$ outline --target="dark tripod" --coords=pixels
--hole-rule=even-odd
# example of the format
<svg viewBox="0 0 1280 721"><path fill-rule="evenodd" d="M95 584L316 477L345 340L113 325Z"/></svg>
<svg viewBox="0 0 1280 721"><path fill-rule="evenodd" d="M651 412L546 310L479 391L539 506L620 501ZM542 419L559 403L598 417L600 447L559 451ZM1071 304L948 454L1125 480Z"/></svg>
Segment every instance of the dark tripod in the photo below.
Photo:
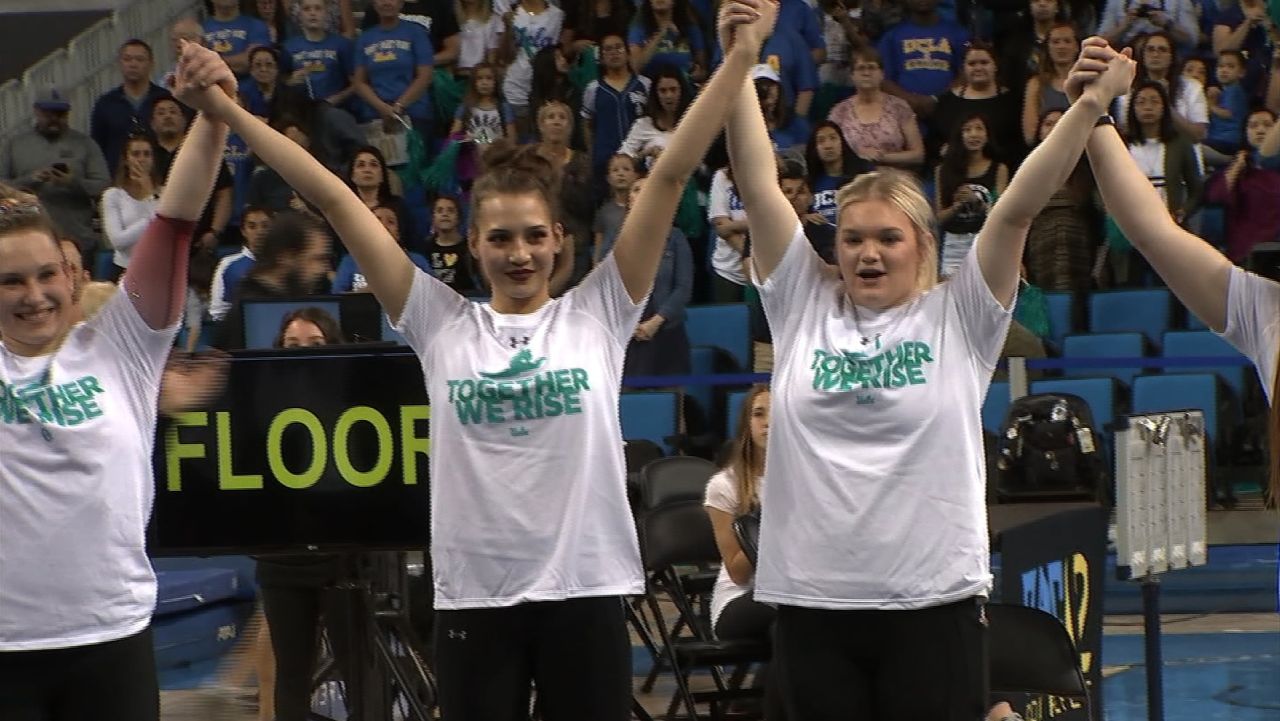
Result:
<svg viewBox="0 0 1280 721"><path fill-rule="evenodd" d="M411 625L409 603L409 578L405 552L352 553L343 559L339 580L326 592L334 595L329 607L337 610L337 616L327 624L325 650L315 676L313 688L321 690L332 688L330 682L341 680L343 700L349 719L364 721L398 721L405 719L432 721L437 692L434 676L424 659L423 644ZM312 711L314 721L334 721L328 717Z"/></svg>

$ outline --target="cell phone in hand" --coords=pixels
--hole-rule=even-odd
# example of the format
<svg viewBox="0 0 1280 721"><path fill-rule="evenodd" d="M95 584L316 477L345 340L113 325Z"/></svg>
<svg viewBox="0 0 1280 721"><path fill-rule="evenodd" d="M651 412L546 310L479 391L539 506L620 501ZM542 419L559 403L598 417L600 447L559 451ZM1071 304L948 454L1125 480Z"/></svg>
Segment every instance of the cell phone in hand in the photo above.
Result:
<svg viewBox="0 0 1280 721"><path fill-rule="evenodd" d="M64 174L69 173L69 167L66 163L61 162L51 165L52 169Z"/></svg>

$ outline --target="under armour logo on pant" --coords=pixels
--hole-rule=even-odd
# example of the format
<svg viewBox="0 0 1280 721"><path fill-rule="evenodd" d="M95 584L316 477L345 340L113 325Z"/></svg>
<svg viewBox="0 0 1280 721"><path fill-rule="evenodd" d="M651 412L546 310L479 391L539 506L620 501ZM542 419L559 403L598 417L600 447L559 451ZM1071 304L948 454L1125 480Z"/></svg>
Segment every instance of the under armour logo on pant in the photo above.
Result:
<svg viewBox="0 0 1280 721"><path fill-rule="evenodd" d="M447 633L448 633L448 638L453 639L462 640L466 640L467 636L466 630L460 631L450 629Z"/></svg>

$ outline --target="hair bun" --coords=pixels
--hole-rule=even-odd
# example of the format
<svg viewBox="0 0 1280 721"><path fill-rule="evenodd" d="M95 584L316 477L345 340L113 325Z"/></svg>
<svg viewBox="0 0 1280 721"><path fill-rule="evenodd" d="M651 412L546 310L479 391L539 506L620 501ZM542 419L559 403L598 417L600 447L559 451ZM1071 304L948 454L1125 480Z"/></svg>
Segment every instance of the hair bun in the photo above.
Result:
<svg viewBox="0 0 1280 721"><path fill-rule="evenodd" d="M545 174L554 170L550 162L537 153L537 148L536 144L517 145L505 139L500 139L488 145L483 152L482 156L486 169L494 171L521 171L539 175Z"/></svg>

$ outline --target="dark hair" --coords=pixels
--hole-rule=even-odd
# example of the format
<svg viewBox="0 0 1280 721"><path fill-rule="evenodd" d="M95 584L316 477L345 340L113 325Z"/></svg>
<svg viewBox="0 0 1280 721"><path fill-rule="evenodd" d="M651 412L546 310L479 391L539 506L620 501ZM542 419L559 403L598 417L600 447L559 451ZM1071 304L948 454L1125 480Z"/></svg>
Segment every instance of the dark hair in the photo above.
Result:
<svg viewBox="0 0 1280 721"><path fill-rule="evenodd" d="M806 146L805 159L811 186L815 185L816 179L826 174L825 165L818 155L816 140L818 131L825 128L833 130L840 141L841 153L841 177L850 178L861 172L859 158L849 145L840 127L829 119L815 123Z"/></svg>
<svg viewBox="0 0 1280 721"><path fill-rule="evenodd" d="M1247 68L1248 62L1245 55L1242 51L1229 49L1218 52L1218 61L1220 62L1222 58L1230 56L1236 58L1242 69ZM1206 65L1206 70L1208 65L1202 58L1194 57L1183 61L1183 65L1193 60L1198 60Z"/></svg>
<svg viewBox="0 0 1280 721"><path fill-rule="evenodd" d="M991 59L995 67L993 82L999 87L999 74L1000 60L993 45L981 40L973 40L968 43L963 50L960 56L960 61L961 71L958 75L959 84L962 88L967 86L967 82L963 80L963 67L967 60L968 55L974 52L986 52Z"/></svg>
<svg viewBox="0 0 1280 721"><path fill-rule="evenodd" d="M1144 60L1147 46L1152 38L1162 38L1170 45L1171 61L1167 74L1168 82L1168 88L1165 92L1167 103L1170 107L1180 99L1182 87L1181 72L1181 64L1177 52L1177 45L1166 31L1157 31L1146 34L1141 38L1142 50L1137 56L1137 65L1132 89L1130 93L1130 104L1132 104L1132 95L1136 93L1140 85L1151 80Z"/></svg>
<svg viewBox="0 0 1280 721"><path fill-rule="evenodd" d="M341 344L347 342L336 319L321 307L307 306L290 311L282 319L278 333L273 343L273 347L280 348L284 345L285 335L290 324L296 320L300 320L312 323L320 330L325 339L325 344Z"/></svg>
<svg viewBox="0 0 1280 721"><path fill-rule="evenodd" d="M474 182L471 192L471 218L478 219L480 206L483 201L495 195L538 194L547 205L553 222L560 221L559 174L556 168L538 153L536 144L518 146L505 139L490 144L482 156L484 171Z"/></svg>
<svg viewBox="0 0 1280 721"><path fill-rule="evenodd" d="M870 62L874 62L882 71L884 68L884 61L877 49L869 45L865 45L851 50L850 55L850 68L859 61Z"/></svg>
<svg viewBox="0 0 1280 721"><path fill-rule="evenodd" d="M975 119L981 121L987 130L987 140L982 151L993 163L999 162L997 149L991 133L991 125L984 113L973 113L964 117L954 125L949 139L947 152L942 156L938 168L938 194L944 203L949 201L960 185L965 182L968 175L968 154L963 145L963 127Z"/></svg>
<svg viewBox="0 0 1280 721"><path fill-rule="evenodd" d="M1081 44L1080 32L1072 22L1064 20L1060 20L1055 22L1046 35L1046 39L1040 46L1039 50L1038 77L1042 87L1050 85L1054 77L1055 69L1049 53L1049 37L1054 31L1065 28L1071 30L1078 50Z"/></svg>
<svg viewBox="0 0 1280 721"><path fill-rule="evenodd" d="M147 53L148 59L154 59L154 53L152 47L146 42L139 38L130 38L121 44L119 51L122 52L125 48L133 46L142 48Z"/></svg>
<svg viewBox="0 0 1280 721"><path fill-rule="evenodd" d="M133 181L129 176L128 155L128 147L134 143L146 143L151 150L153 159L151 173L151 179L154 189L158 189L163 183L165 179L161 176L157 155L158 147L150 136L141 134L135 134L128 137L122 147L113 183L114 186L124 189L132 194Z"/></svg>
<svg viewBox="0 0 1280 721"><path fill-rule="evenodd" d="M379 149L373 146L362 146L352 153L345 177L346 182L354 191L355 187L352 178L354 170L354 164L359 156L367 154L375 158L382 169L382 178L378 190L378 197L379 203L390 202L391 198L395 197L390 188L389 170L384 156Z"/></svg>
<svg viewBox="0 0 1280 721"><path fill-rule="evenodd" d="M671 18L677 29L678 39L688 41L691 29L697 26L698 20L692 9L689 0L673 0ZM639 4L636 19L643 31L643 35L646 40L660 29L650 0L643 0ZM594 6L593 2L586 5ZM636 71L642 70L636 67Z"/></svg>
<svg viewBox="0 0 1280 721"><path fill-rule="evenodd" d="M1248 137L1248 122L1251 117L1256 114L1266 114L1272 119L1273 123L1280 117L1274 111L1264 106L1260 105L1251 108L1246 114L1241 133L1241 147L1245 149L1250 149Z"/></svg>
<svg viewBox="0 0 1280 721"><path fill-rule="evenodd" d="M1039 113L1037 119L1035 143L1037 145L1045 139L1040 136L1040 130L1046 118L1052 114L1056 113L1060 116L1065 114L1066 110L1062 108L1049 108Z"/></svg>
<svg viewBox="0 0 1280 721"><path fill-rule="evenodd" d="M1150 89L1158 93L1163 106L1157 140L1166 143L1175 139L1178 133L1173 121L1173 109L1171 99L1163 84L1153 80L1142 80L1135 84L1129 96L1129 105L1127 115L1127 140L1129 145L1137 145L1148 139L1144 137L1143 132L1136 118L1136 105L1137 95L1142 91Z"/></svg>
<svg viewBox="0 0 1280 721"><path fill-rule="evenodd" d="M260 248L256 253L256 260L251 274L255 275L276 270L287 263L295 255L304 251L311 239L311 235L317 233L327 236L328 230L324 223L311 214L292 210L278 212L272 219L271 227L263 239Z"/></svg>
<svg viewBox="0 0 1280 721"><path fill-rule="evenodd" d="M275 0L275 18L260 17L256 1L249 3L249 14L262 20L276 31L276 42L281 43L285 41L288 19L288 15L286 5L288 0ZM328 11L328 6L326 2L326 14Z"/></svg>
<svg viewBox="0 0 1280 721"><path fill-rule="evenodd" d="M257 45L250 49L247 56L248 63L251 65L253 61L254 57L262 53L268 53L279 65L280 61L280 55L273 47L264 45Z"/></svg>
<svg viewBox="0 0 1280 721"><path fill-rule="evenodd" d="M559 71L556 65L556 55L565 51L559 43L537 50L531 61L532 71L529 96L529 108L535 112L548 102L557 101L569 103L573 90L567 74Z"/></svg>
<svg viewBox="0 0 1280 721"><path fill-rule="evenodd" d="M661 81L665 79L673 79L680 85L681 97L675 112L675 117L671 130L683 115L692 101L692 96L684 75L676 68L670 65L662 65L651 75L651 83L645 108L645 114L655 121L661 111L658 93L658 88Z"/></svg>
<svg viewBox="0 0 1280 721"><path fill-rule="evenodd" d="M789 106L781 83L770 78L757 78L753 82L760 104L765 113L766 123L771 122L776 129L783 129L791 122L793 111ZM778 88L777 102L771 113L764 107L765 93L770 84Z"/></svg>
<svg viewBox="0 0 1280 721"><path fill-rule="evenodd" d="M476 77L481 70L488 70L493 74L494 83L493 96L500 106L503 98L502 91L502 84L499 80L499 71L495 65L486 61L482 61L472 66L470 75L467 80L465 92L462 101L462 107L466 109L467 117L463 118L464 129L469 120L469 116L474 106L480 100L476 85Z"/></svg>
<svg viewBox="0 0 1280 721"><path fill-rule="evenodd" d="M596 2L578 2L575 16L566 22L566 26L574 31L574 38L596 39L601 45L605 37L612 35L621 37L625 46L627 42L627 28L630 24L634 11L634 4L628 0L609 0L609 15L605 18L597 17L595 10Z"/></svg>
<svg viewBox="0 0 1280 721"><path fill-rule="evenodd" d="M242 219L252 213L256 213L263 214L270 218L275 214L269 207L250 204L244 205L240 216Z"/></svg>
<svg viewBox="0 0 1280 721"><path fill-rule="evenodd" d="M792 159L787 159L778 162L778 182L780 183L785 180L801 180L811 186L805 167L799 161Z"/></svg>

